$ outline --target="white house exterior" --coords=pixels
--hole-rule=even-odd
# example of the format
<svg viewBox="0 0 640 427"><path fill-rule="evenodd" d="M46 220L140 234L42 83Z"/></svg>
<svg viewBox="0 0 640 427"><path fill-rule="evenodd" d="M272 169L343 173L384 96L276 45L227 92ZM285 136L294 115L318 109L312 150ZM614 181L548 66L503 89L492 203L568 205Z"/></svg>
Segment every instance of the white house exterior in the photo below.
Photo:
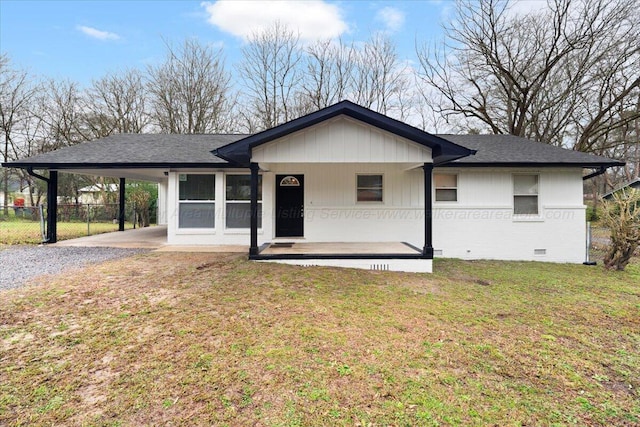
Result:
<svg viewBox="0 0 640 427"><path fill-rule="evenodd" d="M247 245L251 259L307 265L327 265L425 272L431 272L433 256L471 259L531 260L578 263L584 260L585 230L585 208L582 197L584 168L597 170L596 174L621 163L597 156L565 150L511 136L479 135L432 135L346 101L256 135L114 136L87 144L83 152L42 155L13 165L116 176L152 179L159 184L159 222L167 224L168 245ZM123 158L103 158L126 142L129 150L138 144L139 150ZM339 252L308 250L314 244L342 248ZM78 160L101 154L103 160L83 163ZM374 246L383 250L369 251Z"/></svg>
<svg viewBox="0 0 640 427"><path fill-rule="evenodd" d="M582 198L583 181L581 169L555 168L486 168L479 169L448 168L446 173L457 175L458 202L436 202L434 212L434 256L474 259L531 260L579 263L585 260L585 208ZM514 212L514 197L517 179L533 177L537 180L536 204L539 212L520 215Z"/></svg>
<svg viewBox="0 0 640 427"><path fill-rule="evenodd" d="M79 203L84 204L92 204L103 203L104 199L102 194L107 193L118 194L119 189L117 184L98 184L100 183L92 185L83 187L78 190L79 195L78 199Z"/></svg>

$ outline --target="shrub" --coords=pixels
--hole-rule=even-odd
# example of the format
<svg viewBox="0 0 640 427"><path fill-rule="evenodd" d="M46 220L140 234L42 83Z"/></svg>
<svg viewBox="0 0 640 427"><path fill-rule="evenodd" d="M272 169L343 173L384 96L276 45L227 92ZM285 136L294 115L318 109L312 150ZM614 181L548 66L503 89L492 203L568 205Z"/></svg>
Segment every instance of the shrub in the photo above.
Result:
<svg viewBox="0 0 640 427"><path fill-rule="evenodd" d="M610 229L611 237L611 242L606 252L604 259L604 266L609 269L623 270L629 262L640 242L640 191L632 189L622 191L613 195L612 199L603 201L602 218L602 223Z"/></svg>
<svg viewBox="0 0 640 427"><path fill-rule="evenodd" d="M592 222L598 221L600 218L600 216L597 208L589 205L586 210L586 220Z"/></svg>

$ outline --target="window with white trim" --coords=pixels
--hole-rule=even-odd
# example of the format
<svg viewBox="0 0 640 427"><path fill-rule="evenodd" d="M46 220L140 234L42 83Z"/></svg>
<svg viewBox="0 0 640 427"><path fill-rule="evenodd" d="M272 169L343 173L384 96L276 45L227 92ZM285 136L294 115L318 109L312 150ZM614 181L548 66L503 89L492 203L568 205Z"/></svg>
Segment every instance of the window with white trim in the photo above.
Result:
<svg viewBox="0 0 640 427"><path fill-rule="evenodd" d="M215 228L215 175L211 174L179 174L179 205L178 228Z"/></svg>
<svg viewBox="0 0 640 427"><path fill-rule="evenodd" d="M513 211L514 215L539 215L539 202L538 198L539 190L538 185L539 179L538 175L532 174L526 175L521 174L517 175L513 175L513 186L514 190Z"/></svg>
<svg viewBox="0 0 640 427"><path fill-rule="evenodd" d="M250 228L251 212L250 202L251 190L251 175L226 175L226 186L225 193L226 205L225 214L226 228L235 229L241 229ZM262 176L258 175L258 228L262 227Z"/></svg>
<svg viewBox="0 0 640 427"><path fill-rule="evenodd" d="M435 194L435 201L440 202L456 202L458 197L457 194L458 180L458 176L455 174L434 174Z"/></svg>
<svg viewBox="0 0 640 427"><path fill-rule="evenodd" d="M383 175L379 174L357 174L357 202L383 202Z"/></svg>

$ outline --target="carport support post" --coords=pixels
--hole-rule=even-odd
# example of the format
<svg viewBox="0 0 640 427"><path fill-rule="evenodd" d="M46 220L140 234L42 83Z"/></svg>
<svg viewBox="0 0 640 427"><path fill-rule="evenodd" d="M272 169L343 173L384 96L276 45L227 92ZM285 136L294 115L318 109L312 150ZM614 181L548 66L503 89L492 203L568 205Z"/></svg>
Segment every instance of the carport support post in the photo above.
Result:
<svg viewBox="0 0 640 427"><path fill-rule="evenodd" d="M58 182L58 172L56 171L50 170L47 185L47 243L57 243L57 204Z"/></svg>
<svg viewBox="0 0 640 427"><path fill-rule="evenodd" d="M256 163L250 163L251 178L250 187L250 247L249 256L258 255L258 241L257 237L258 221L258 183L259 175L258 177L259 165Z"/></svg>
<svg viewBox="0 0 640 427"><path fill-rule="evenodd" d="M425 231L424 241L423 256L428 259L433 259L432 232L433 207L432 192L432 181L433 163L425 163L423 168L424 172L424 203L425 207L424 218L424 233Z"/></svg>
<svg viewBox="0 0 640 427"><path fill-rule="evenodd" d="M125 231L125 178L120 178L119 185L119 211L118 216L119 224L118 231Z"/></svg>

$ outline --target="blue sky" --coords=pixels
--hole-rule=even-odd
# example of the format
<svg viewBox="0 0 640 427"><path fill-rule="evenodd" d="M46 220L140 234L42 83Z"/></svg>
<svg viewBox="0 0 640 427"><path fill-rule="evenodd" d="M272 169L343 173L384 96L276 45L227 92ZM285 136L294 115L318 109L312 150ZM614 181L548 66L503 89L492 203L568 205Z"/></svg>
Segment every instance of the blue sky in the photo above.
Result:
<svg viewBox="0 0 640 427"><path fill-rule="evenodd" d="M290 26L299 25L300 36L305 41L329 37L336 37L355 42L366 40L372 32L385 31L396 41L401 60L415 60L415 40L430 42L441 37L440 24L454 5L449 1L331 1L311 0L300 2L223 1L37 1L0 0L0 51L8 54L14 65L25 69L37 76L74 80L85 86L108 73L130 68L143 68L149 64L156 64L164 60L165 40L178 45L186 38L195 38L202 42L223 47L229 70L233 72L233 65L240 60L240 50L246 40L247 35L263 26L268 26L276 19Z"/></svg>

